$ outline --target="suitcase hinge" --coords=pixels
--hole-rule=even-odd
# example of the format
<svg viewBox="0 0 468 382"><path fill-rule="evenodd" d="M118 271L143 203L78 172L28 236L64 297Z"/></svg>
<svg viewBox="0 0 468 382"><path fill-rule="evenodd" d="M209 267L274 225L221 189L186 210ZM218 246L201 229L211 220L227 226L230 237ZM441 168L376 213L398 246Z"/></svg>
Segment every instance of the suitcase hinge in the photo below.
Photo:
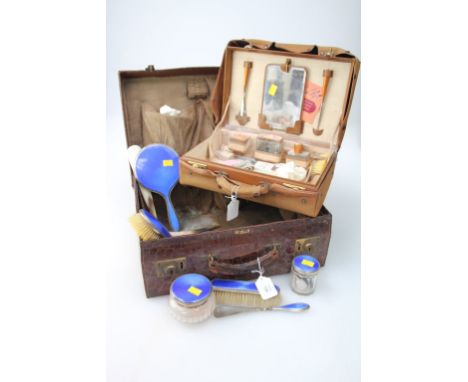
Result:
<svg viewBox="0 0 468 382"><path fill-rule="evenodd" d="M247 234L250 233L250 229L246 228L248 229L242 229L236 230L235 229L234 234L239 235Z"/></svg>
<svg viewBox="0 0 468 382"><path fill-rule="evenodd" d="M282 185L288 188L296 190L305 190L305 187L303 187L287 183L282 183Z"/></svg>
<svg viewBox="0 0 468 382"><path fill-rule="evenodd" d="M320 51L319 55L321 56L325 56L326 57L331 58L335 57L335 53L332 48L327 49L329 50L324 50Z"/></svg>
<svg viewBox="0 0 468 382"><path fill-rule="evenodd" d="M206 169L208 166L205 164L200 163L191 161L188 161L189 164L193 167L197 168Z"/></svg>

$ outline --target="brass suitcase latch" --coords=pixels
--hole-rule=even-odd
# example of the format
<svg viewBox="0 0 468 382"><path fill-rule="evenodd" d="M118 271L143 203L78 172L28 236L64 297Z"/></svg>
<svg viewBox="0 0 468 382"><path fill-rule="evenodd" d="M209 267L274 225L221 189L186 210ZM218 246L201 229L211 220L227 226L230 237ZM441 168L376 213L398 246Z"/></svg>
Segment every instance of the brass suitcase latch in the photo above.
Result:
<svg viewBox="0 0 468 382"><path fill-rule="evenodd" d="M286 183L282 183L282 185L288 188L295 190L305 190L305 187L300 186L292 184Z"/></svg>
<svg viewBox="0 0 468 382"><path fill-rule="evenodd" d="M186 161L193 167L202 169L206 169L208 166L205 164L192 161Z"/></svg>
<svg viewBox="0 0 468 382"><path fill-rule="evenodd" d="M310 237L298 239L297 239L295 243L295 252L296 254L301 253L308 253L313 255L318 249L318 247L320 243L320 236L314 236Z"/></svg>
<svg viewBox="0 0 468 382"><path fill-rule="evenodd" d="M182 257L178 258L167 260L158 261L154 262L154 266L157 277L166 277L181 274L184 272L186 265L186 257Z"/></svg>

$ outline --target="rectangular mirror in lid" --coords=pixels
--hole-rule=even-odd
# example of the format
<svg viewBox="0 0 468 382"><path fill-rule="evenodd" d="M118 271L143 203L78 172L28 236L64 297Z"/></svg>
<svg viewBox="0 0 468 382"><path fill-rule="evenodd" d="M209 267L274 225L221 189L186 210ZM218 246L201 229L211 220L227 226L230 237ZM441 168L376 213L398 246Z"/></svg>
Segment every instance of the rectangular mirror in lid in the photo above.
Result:
<svg viewBox="0 0 468 382"><path fill-rule="evenodd" d="M305 68L297 67L292 67L288 64L282 65L274 64L266 65L265 74L263 95L262 110L258 122L260 127L264 129L278 130L299 135L302 131L301 113L304 96L304 92L307 74Z"/></svg>

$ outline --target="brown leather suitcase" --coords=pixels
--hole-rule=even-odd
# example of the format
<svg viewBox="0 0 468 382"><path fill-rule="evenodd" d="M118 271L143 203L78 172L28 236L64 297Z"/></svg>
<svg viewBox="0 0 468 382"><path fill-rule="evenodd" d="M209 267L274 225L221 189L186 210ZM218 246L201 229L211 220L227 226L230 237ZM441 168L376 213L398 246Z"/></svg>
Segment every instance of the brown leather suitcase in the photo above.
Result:
<svg viewBox="0 0 468 382"><path fill-rule="evenodd" d="M217 123L215 130L209 139L199 144L183 156L180 163L180 183L230 195L235 191L238 197L314 217L319 215L332 179L339 148L342 142L351 105L360 65L360 61L349 52L338 48L284 44L260 40L232 40L227 46L212 98L213 108ZM326 166L317 172L312 165L314 160L305 165L306 172L303 178L298 179L281 177L275 173L261 173L251 167L246 169L227 164L230 160L221 160L215 157L220 148L229 147L229 140L240 133L255 144L246 145L240 157L254 157L257 153L255 145L265 133L281 138L284 146L277 162L285 162L285 153L290 151L297 144L305 148L319 160L325 160ZM267 70L272 66L278 67L276 75L298 72L304 69L302 89L319 95L316 106L310 99L307 106L302 93L298 96L297 117L288 125L267 123L266 106L282 82L276 78L268 83ZM242 121L238 119L242 111L243 94L246 100L249 121ZM303 117L306 110L310 112L310 121ZM328 86L322 85L327 72ZM246 89L242 85L246 75L247 79ZM250 74L245 74L246 66L250 68ZM322 91L328 89L324 97ZM282 98L286 99L286 90Z"/></svg>
<svg viewBox="0 0 468 382"><path fill-rule="evenodd" d="M239 217L229 222L220 218L220 227L212 231L151 241L140 241L142 267L146 296L150 297L167 294L171 283L178 275L193 272L203 274L210 278L227 278L250 279L256 276L250 272L257 268L257 258L261 259L266 275L282 274L290 272L292 257L299 252L308 252L317 257L321 265L325 264L331 232L331 214L323 207L315 219L280 210L271 206L242 201ZM180 155L210 136L215 126L208 97L214 89L218 68L187 68L163 70L155 70L153 66L148 66L146 70L119 72L122 103L127 144L144 146L151 143L162 143L175 146ZM221 217L225 212L226 200L221 194L178 184L173 191L172 198L180 219L184 218L182 210L187 208L198 211L220 212ZM137 211L145 206L144 199L134 177L131 173ZM182 111L181 117L167 117L157 112L165 104ZM164 205L155 194L158 218L167 224ZM172 136L167 129L176 130Z"/></svg>

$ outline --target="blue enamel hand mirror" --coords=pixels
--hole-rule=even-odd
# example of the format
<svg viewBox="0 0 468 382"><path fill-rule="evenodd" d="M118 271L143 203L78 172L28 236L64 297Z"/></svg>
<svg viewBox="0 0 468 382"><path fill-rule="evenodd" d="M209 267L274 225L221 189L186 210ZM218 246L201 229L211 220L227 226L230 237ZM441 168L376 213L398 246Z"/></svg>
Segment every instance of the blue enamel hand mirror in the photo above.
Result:
<svg viewBox="0 0 468 382"><path fill-rule="evenodd" d="M170 225L174 231L180 231L180 225L176 213L170 198L171 191L177 183L179 178L179 158L177 153L171 148L165 145L159 144L153 144L142 149L138 156L136 163L136 176L139 182L145 187L151 191L160 194L164 199L166 204Z"/></svg>

